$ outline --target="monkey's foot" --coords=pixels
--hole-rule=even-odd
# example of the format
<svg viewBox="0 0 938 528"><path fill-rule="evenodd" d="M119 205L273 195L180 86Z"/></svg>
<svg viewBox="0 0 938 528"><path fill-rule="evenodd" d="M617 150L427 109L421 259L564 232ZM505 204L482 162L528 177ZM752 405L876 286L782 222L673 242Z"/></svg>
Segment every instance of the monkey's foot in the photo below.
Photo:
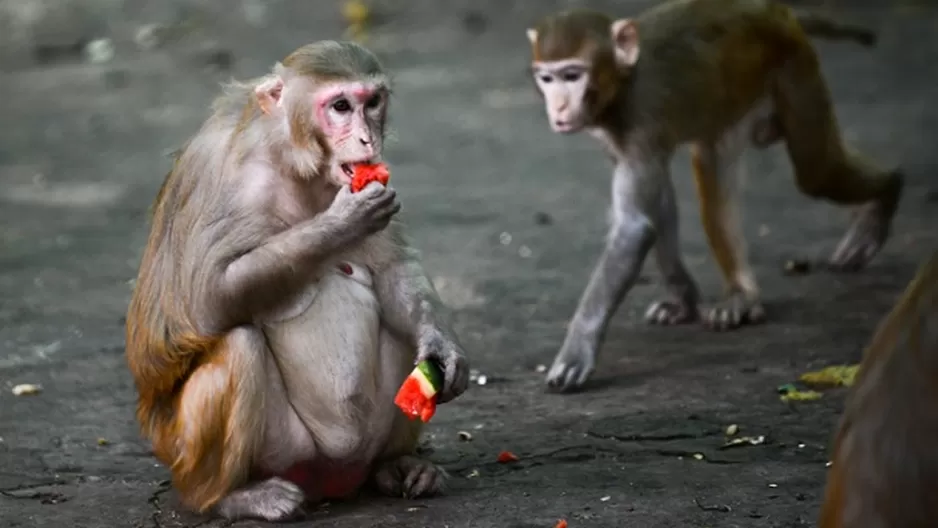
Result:
<svg viewBox="0 0 938 528"><path fill-rule="evenodd" d="M705 313L703 319L706 326L712 330L721 331L731 330L746 324L759 324L765 320L765 312L761 303L756 299L749 299L741 293L734 293L727 299L717 304Z"/></svg>
<svg viewBox="0 0 938 528"><path fill-rule="evenodd" d="M302 506L305 501L305 496L302 490L294 484L277 476L269 479L249 485L233 492L221 500L217 506L217 512L222 516L231 520L246 518L256 518L272 522L285 521L298 516L302 511Z"/></svg>
<svg viewBox="0 0 938 528"><path fill-rule="evenodd" d="M833 253L829 261L829 266L833 271L844 272L855 272L866 266L880 250L890 235L892 219L901 195L903 186L903 176L901 172L895 171L888 176L893 181L890 190L880 201L862 206L857 212L853 222Z"/></svg>
<svg viewBox="0 0 938 528"><path fill-rule="evenodd" d="M413 498L436 495L443 492L447 475L444 469L426 460L413 456L408 455L382 463L374 473L374 483L378 490L385 495L396 497Z"/></svg>
<svg viewBox="0 0 938 528"><path fill-rule="evenodd" d="M590 344L586 339L573 337L567 340L555 358L553 363L546 376L546 382L550 391L565 392L576 389L583 385L592 373L595 365L596 349L595 345Z"/></svg>
<svg viewBox="0 0 938 528"><path fill-rule="evenodd" d="M699 315L696 306L686 302L669 299L654 302L650 305L645 314L645 321L650 324L665 325L674 325L692 322L698 319Z"/></svg>

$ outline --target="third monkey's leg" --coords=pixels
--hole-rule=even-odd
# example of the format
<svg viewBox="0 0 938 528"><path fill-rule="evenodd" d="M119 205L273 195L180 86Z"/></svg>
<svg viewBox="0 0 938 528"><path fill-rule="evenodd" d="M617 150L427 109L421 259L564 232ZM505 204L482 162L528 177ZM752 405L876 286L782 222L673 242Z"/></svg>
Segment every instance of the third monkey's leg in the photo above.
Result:
<svg viewBox="0 0 938 528"><path fill-rule="evenodd" d="M743 324L762 322L765 316L755 276L749 265L745 239L742 232L739 206L738 187L744 174L743 152L748 142L744 130L749 127L744 126L731 131L717 145L696 143L692 148L692 162L699 197L702 223L710 248L724 278L727 298L710 309L703 311L703 320L711 329L726 330L736 328Z"/></svg>
<svg viewBox="0 0 938 528"><path fill-rule="evenodd" d="M564 391L580 387L593 372L597 355L611 317L635 282L645 259L655 240L653 217L646 213L658 208L660 194L659 184L668 179L667 160L646 160L643 152L635 152L630 158L630 165L620 163L613 174L613 189L612 219L605 246L579 302L568 328L563 344L547 374L546 380L549 388Z"/></svg>
<svg viewBox="0 0 938 528"><path fill-rule="evenodd" d="M836 270L857 270L865 266L879 251L890 234L891 224L903 189L903 177L898 170L886 170L844 145L833 109L830 94L820 72L817 56L808 41L799 41L799 51L779 72L775 82L773 97L789 154L793 164L798 187L807 195L828 200L843 206L855 206L854 221L830 258L831 267Z"/></svg>
<svg viewBox="0 0 938 528"><path fill-rule="evenodd" d="M670 325L691 322L698 319L698 311L699 291L695 282L687 270L682 260L679 245L679 221L675 195L671 180L661 182L660 206L655 223L657 236L654 248L657 266L663 278L668 294L668 298L651 303L645 315L647 323Z"/></svg>

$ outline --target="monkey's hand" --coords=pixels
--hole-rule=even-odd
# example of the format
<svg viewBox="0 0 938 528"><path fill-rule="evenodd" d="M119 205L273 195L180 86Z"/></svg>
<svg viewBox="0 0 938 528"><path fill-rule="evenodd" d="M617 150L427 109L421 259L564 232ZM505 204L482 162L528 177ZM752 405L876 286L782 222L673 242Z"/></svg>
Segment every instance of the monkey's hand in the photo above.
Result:
<svg viewBox="0 0 938 528"><path fill-rule="evenodd" d="M469 378L469 364L462 347L451 337L436 326L428 325L420 328L417 338L417 356L415 364L425 360L435 361L444 374L444 386L437 396L437 403L445 403L457 397L467 389Z"/></svg>
<svg viewBox="0 0 938 528"><path fill-rule="evenodd" d="M350 243L385 229L394 215L401 209L401 205L397 198L394 190L379 183L372 182L359 192L353 193L348 185L343 186L338 192L334 200L324 214L335 219L340 226L340 230Z"/></svg>

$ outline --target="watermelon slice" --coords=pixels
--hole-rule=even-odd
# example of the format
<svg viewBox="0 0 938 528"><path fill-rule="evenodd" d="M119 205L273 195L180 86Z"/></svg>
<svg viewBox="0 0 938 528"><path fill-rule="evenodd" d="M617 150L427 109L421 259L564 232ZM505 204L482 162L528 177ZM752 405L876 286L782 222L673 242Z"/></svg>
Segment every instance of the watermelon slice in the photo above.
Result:
<svg viewBox="0 0 938 528"><path fill-rule="evenodd" d="M419 363L409 375L400 388L394 400L395 404L407 415L410 420L419 419L426 423L431 419L436 409L436 395L443 388L444 377L442 372L434 363L425 360Z"/></svg>
<svg viewBox="0 0 938 528"><path fill-rule="evenodd" d="M376 181L386 186L389 180L389 171L385 163L371 164L360 163L355 165L353 171L353 178L351 184L351 192L358 192L371 182Z"/></svg>

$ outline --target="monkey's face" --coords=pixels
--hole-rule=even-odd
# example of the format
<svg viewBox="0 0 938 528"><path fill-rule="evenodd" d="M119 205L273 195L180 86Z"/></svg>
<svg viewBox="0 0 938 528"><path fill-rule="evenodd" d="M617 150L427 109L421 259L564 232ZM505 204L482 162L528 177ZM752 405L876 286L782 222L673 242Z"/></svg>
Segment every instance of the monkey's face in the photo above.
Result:
<svg viewBox="0 0 938 528"><path fill-rule="evenodd" d="M316 121L326 137L332 152L330 176L337 185L346 185L352 181L354 165L360 163L376 163L381 161L380 157L383 146L383 137L388 95L385 86L381 83L353 82L342 82L329 85L317 91L314 96L314 109Z"/></svg>
<svg viewBox="0 0 938 528"><path fill-rule="evenodd" d="M586 108L585 100L589 84L590 66L580 58L546 62L534 62L532 68L535 84L544 101L545 109L551 128L554 132L568 134L577 132L588 125L589 113Z"/></svg>

